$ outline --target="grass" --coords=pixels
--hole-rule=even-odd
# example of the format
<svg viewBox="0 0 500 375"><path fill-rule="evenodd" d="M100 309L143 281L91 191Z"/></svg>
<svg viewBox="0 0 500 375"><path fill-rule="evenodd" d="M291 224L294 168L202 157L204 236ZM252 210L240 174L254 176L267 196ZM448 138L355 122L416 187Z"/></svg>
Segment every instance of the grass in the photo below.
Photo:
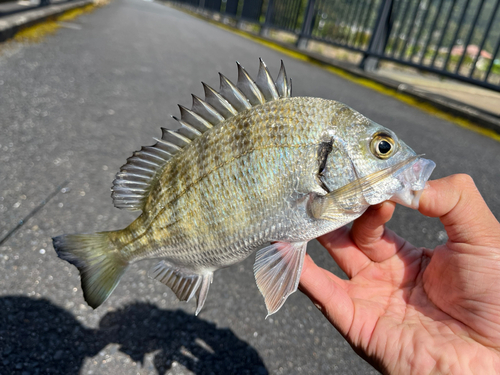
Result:
<svg viewBox="0 0 500 375"><path fill-rule="evenodd" d="M48 35L54 34L60 27L59 22L67 22L73 20L81 15L92 11L102 5L89 4L83 7L71 9L57 16L52 17L40 23L22 29L14 36L13 41L27 43L25 42L35 43L39 42Z"/></svg>

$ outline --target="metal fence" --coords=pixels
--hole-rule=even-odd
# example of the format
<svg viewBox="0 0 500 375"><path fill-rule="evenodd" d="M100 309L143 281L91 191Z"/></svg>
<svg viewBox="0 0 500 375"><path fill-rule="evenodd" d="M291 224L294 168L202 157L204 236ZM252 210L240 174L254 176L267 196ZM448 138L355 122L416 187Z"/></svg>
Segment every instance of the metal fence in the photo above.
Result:
<svg viewBox="0 0 500 375"><path fill-rule="evenodd" d="M0 0L0 18L9 16L14 14L19 13L35 10L41 7L48 6L52 4L61 4L75 0L41 0L37 3L25 4L11 0L5 1Z"/></svg>
<svg viewBox="0 0 500 375"><path fill-rule="evenodd" d="M379 60L391 61L495 90L500 92L500 0L175 0L177 2L220 13L238 20L243 20L259 24L262 30L275 29L296 34L298 46L309 40L316 40L364 54L360 65L363 69L370 70L375 68Z"/></svg>

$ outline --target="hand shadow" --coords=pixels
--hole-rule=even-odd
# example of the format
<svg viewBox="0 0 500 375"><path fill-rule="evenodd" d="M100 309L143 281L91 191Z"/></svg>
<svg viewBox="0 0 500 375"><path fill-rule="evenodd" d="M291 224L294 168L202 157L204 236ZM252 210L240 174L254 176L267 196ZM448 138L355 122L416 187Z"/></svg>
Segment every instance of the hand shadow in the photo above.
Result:
<svg viewBox="0 0 500 375"><path fill-rule="evenodd" d="M142 362L147 354L156 351L153 361L158 374L164 374L171 366L174 360L196 374L268 374L265 366L256 350L238 338L228 329L217 329L215 325L179 310L172 311L160 309L153 304L137 303L107 314L101 320L99 329L95 330L87 328L78 322L72 314L44 299L37 300L21 296L8 296L0 298L0 374L79 374L85 358L96 356L106 345L115 343L120 345L120 350L136 361Z"/></svg>
<svg viewBox="0 0 500 375"><path fill-rule="evenodd" d="M72 314L43 299L38 300L20 296L8 296L0 298L0 374L78 374L84 358L94 356L108 344L97 340L97 332L87 328L79 323Z"/></svg>
<svg viewBox="0 0 500 375"><path fill-rule="evenodd" d="M197 374L267 374L268 372L257 351L243 341L237 338L230 329L219 329L212 323L203 320L179 310L172 311L160 309L152 304L136 303L114 312L109 313L103 317L100 323L100 333L106 336L109 341L120 345L120 350L130 356L133 360L143 362L145 354L157 351L153 360L155 367L159 374L165 374L170 368L173 361L180 363L189 370Z"/></svg>

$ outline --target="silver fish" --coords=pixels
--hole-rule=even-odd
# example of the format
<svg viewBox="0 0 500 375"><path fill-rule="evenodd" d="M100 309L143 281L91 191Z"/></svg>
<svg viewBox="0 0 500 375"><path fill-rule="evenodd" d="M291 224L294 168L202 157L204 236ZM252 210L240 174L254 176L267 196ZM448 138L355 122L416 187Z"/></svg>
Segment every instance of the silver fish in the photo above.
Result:
<svg viewBox="0 0 500 375"><path fill-rule="evenodd" d="M268 313L273 315L297 288L308 241L353 221L371 205L390 199L416 209L420 194L435 165L432 161L421 158L391 131L339 102L309 97L291 98L291 86L282 63L277 80L273 81L262 59L257 78L253 80L239 63L237 85L221 74L219 92L204 83L205 100L193 95L192 109L180 106L179 128L175 131L165 129L155 145L146 147L134 153L117 175L111 190L115 207L130 210L141 210L142 214L125 229L92 234L64 235L52 239L59 257L73 264L80 270L83 293L89 305L96 308L106 300L130 263L147 258L161 258L160 262L151 270L150 275L171 288L180 300L188 301L195 295L197 299L196 315L203 308L214 271L241 261L263 246L257 253L254 268L257 285L264 297Z"/></svg>

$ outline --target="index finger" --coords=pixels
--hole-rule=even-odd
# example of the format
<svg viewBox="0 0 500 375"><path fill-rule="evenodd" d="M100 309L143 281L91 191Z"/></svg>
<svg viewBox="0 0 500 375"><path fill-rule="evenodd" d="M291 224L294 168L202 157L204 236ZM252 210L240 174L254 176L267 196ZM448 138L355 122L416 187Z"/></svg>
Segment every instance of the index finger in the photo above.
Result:
<svg viewBox="0 0 500 375"><path fill-rule="evenodd" d="M470 176L463 174L459 174L428 182L420 200L419 211L426 216L439 217L447 232L449 239L454 242L483 246L497 246L500 240L500 225L486 204Z"/></svg>

